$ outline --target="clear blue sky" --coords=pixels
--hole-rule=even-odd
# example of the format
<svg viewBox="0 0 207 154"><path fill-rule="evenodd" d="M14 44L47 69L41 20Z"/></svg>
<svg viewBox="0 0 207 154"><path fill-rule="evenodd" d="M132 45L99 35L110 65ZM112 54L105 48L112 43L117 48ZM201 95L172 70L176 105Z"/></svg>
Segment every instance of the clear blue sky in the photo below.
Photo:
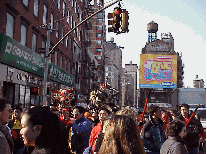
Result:
<svg viewBox="0 0 207 154"><path fill-rule="evenodd" d="M154 22L158 23L158 27L157 38L160 39L161 37L161 33L165 33L170 32L174 39L174 46L175 52L182 53L182 59L185 66L184 71L184 87L193 87L193 80L195 79L195 75L198 74L198 77L206 82L206 0L147 0L143 1L137 0L123 0L121 3L122 8L127 10L129 13L129 33L116 35L116 34L107 32L107 41L109 41L110 37L114 37L114 41L118 45L125 47L122 51L123 51L123 61L122 65L123 67L131 61L139 66L139 58L142 49L146 44L148 36L147 28L147 24L153 20ZM107 15L109 12L113 12L113 8L119 4L114 4L114 5L106 9L106 25L107 23ZM106 0L104 5L106 5L113 1Z"/></svg>

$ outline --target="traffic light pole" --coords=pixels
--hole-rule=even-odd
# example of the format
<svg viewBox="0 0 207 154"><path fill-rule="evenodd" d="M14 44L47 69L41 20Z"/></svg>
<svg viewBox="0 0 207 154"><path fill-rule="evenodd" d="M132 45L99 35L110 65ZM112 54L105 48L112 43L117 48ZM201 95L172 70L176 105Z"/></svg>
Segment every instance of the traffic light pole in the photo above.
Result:
<svg viewBox="0 0 207 154"><path fill-rule="evenodd" d="M44 74L43 89L43 103L44 105L48 105L47 100L47 83L48 71L49 55L50 39L50 35L51 27L49 23L47 26L47 41L46 46L45 61Z"/></svg>

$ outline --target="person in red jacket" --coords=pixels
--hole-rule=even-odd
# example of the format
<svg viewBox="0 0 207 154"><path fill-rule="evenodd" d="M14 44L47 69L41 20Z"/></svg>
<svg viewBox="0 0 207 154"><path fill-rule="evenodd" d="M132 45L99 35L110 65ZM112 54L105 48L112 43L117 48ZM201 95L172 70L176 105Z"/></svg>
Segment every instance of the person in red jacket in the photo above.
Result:
<svg viewBox="0 0 207 154"><path fill-rule="evenodd" d="M102 129L102 126L103 122L106 118L107 117L111 114L111 110L110 112L109 109L106 108L109 106L104 105L106 106L101 107L99 114L99 120L100 122L92 129L91 134L89 140L89 148L92 144L93 145L92 148L92 152L93 154L96 146L96 139L97 139L99 134Z"/></svg>
<svg viewBox="0 0 207 154"><path fill-rule="evenodd" d="M70 113L69 109L65 108L62 110L63 115L64 116L60 117L60 121L64 123L66 125L64 126L69 126L71 124Z"/></svg>

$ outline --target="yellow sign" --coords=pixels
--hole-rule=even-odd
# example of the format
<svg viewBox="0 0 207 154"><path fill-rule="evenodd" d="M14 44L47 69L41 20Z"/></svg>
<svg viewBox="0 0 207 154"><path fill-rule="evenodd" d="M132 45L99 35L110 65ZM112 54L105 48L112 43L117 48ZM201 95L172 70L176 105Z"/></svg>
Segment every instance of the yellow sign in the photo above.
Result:
<svg viewBox="0 0 207 154"><path fill-rule="evenodd" d="M141 54L140 57L139 79L139 87L142 88L177 88L177 55L167 55L149 54Z"/></svg>

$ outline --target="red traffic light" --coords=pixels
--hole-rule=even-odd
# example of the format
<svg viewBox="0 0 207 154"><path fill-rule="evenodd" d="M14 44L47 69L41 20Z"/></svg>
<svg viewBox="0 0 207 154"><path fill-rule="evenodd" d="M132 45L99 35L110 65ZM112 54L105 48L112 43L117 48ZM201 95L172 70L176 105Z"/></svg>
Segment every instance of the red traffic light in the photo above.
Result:
<svg viewBox="0 0 207 154"><path fill-rule="evenodd" d="M31 87L30 90L30 94L34 95L38 95L39 91L38 87Z"/></svg>
<svg viewBox="0 0 207 154"><path fill-rule="evenodd" d="M36 92L34 93L38 92L38 88L36 87L35 86L32 90L32 92Z"/></svg>
<svg viewBox="0 0 207 154"><path fill-rule="evenodd" d="M118 15L122 12L118 9L116 10L115 10L117 15Z"/></svg>

